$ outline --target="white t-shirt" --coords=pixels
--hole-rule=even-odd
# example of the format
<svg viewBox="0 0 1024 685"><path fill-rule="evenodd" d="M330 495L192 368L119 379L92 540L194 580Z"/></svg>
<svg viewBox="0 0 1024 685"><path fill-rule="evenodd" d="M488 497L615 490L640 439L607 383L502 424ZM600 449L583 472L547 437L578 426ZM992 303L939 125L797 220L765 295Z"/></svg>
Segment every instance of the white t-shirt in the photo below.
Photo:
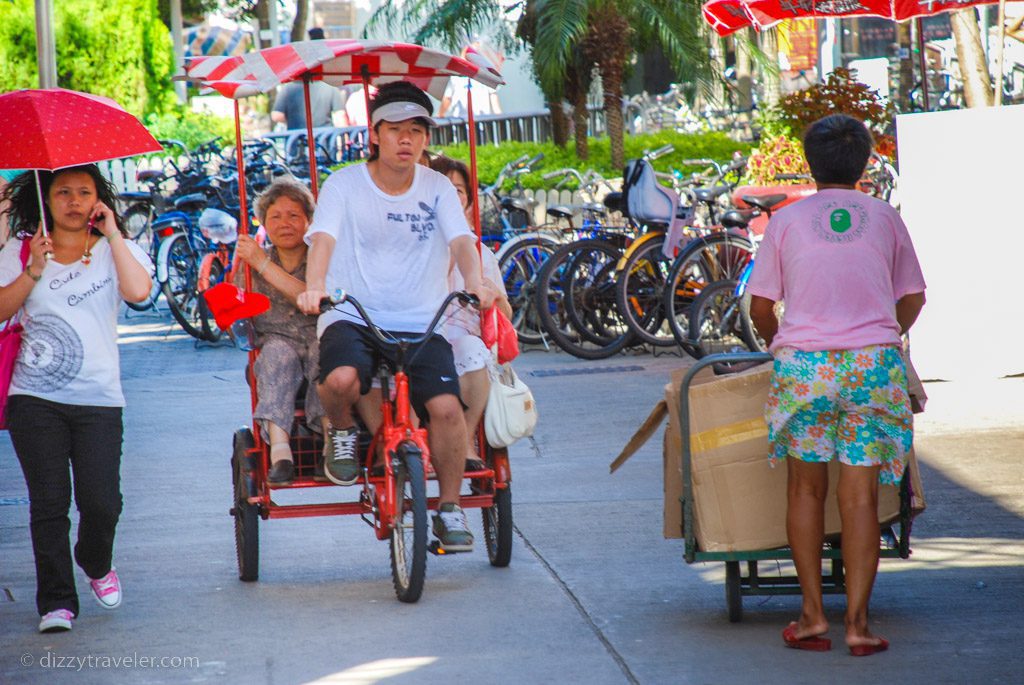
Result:
<svg viewBox="0 0 1024 685"><path fill-rule="evenodd" d="M314 233L326 233L336 240L326 276L326 288L329 293L340 287L360 302L377 326L385 330L417 333L425 331L448 292L449 242L461 236L472 236L453 185L447 177L421 165L416 165L414 180L409 190L400 196L387 195L372 181L366 164L358 164L335 171L322 187L312 222L304 240L310 245ZM352 306L347 304L321 315L318 322L318 337L333 321L346 320L365 325Z"/></svg>
<svg viewBox="0 0 1024 685"><path fill-rule="evenodd" d="M465 307L457 302L452 302L446 314L446 322L444 328L444 337L450 342L466 335L480 336L481 332L480 319L480 313L473 308ZM488 247L482 246L481 253L483 278L491 280L498 288L503 296L507 296L498 261L496 256ZM453 263L449 275L449 291L465 290L465 282L457 267Z"/></svg>
<svg viewBox="0 0 1024 685"><path fill-rule="evenodd" d="M24 334L9 391L11 395L29 395L63 404L112 407L124 407L125 401L121 388L117 336L117 318L121 300L117 276L109 243L104 237L93 246L90 265L79 261L66 265L50 260L46 263L40 280L33 288L23 306L22 319ZM20 259L21 240L9 240L0 251L0 285L10 284L23 270ZM131 241L125 241L137 261L151 271L151 262L144 250Z"/></svg>

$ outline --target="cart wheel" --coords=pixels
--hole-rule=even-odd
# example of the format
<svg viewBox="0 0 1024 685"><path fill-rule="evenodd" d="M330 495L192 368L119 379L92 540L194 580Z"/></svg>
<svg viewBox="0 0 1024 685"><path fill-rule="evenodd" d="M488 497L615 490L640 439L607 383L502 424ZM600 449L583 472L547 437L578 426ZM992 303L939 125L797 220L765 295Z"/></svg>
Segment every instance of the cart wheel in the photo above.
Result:
<svg viewBox="0 0 1024 685"><path fill-rule="evenodd" d="M739 561L725 561L726 573L725 589L729 620L731 623L741 622L743 610L742 603L742 595Z"/></svg>
<svg viewBox="0 0 1024 685"><path fill-rule="evenodd" d="M250 494L254 492L252 458L245 453L254 446L253 436L247 427L236 431L234 438L234 446L232 459L233 503L232 511L234 523L237 561L240 581L251 582L257 580L259 564L258 507L247 501Z"/></svg>
<svg viewBox="0 0 1024 685"><path fill-rule="evenodd" d="M512 502L510 486L496 490L492 506L482 509L483 527L485 540L488 554L491 565L497 567L507 567L511 561L513 533Z"/></svg>
<svg viewBox="0 0 1024 685"><path fill-rule="evenodd" d="M425 474L420 450L413 445L403 444L398 449L398 463L395 470L395 494L393 525L390 541L391 563L394 588L400 602L415 603L421 597L425 576L427 541L427 512Z"/></svg>

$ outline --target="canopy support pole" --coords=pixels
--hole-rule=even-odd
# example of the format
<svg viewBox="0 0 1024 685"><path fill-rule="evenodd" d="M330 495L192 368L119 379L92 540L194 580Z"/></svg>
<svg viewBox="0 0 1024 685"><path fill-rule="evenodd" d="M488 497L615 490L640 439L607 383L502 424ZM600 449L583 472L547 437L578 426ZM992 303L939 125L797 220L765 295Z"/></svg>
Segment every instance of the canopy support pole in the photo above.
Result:
<svg viewBox="0 0 1024 685"><path fill-rule="evenodd" d="M365 108L367 119L366 125L367 129L366 146L365 148L368 159L372 154L370 137L372 128L370 117L370 108L369 81L370 77L369 70L366 64L362 64L360 72L363 85L363 93Z"/></svg>
<svg viewBox="0 0 1024 685"><path fill-rule="evenodd" d="M243 143L240 119L240 111L239 100L233 100L234 108L236 147L236 160L238 172L239 202L239 230L248 236L248 215L246 181L244 163ZM254 418L252 432L254 439L255 447L262 450L263 440L259 424ZM244 287L246 291L252 291L252 278L250 266L246 263L244 269ZM248 360L250 368L254 365L259 351L255 348L248 351ZM257 402L256 389L256 383L252 382L250 386L250 394L252 406L255 407ZM233 263L231 272L225 282L233 282L233 273L238 263Z"/></svg>
<svg viewBox="0 0 1024 685"><path fill-rule="evenodd" d="M921 85L924 108L923 111L927 112L930 111L930 107L928 81L928 74L923 25L922 17L916 18L917 43L919 54L919 66L922 76Z"/></svg>
<svg viewBox="0 0 1024 685"><path fill-rule="evenodd" d="M246 180L244 162L243 143L240 120L240 110L239 101L235 98L234 105L236 148L236 159L238 174L239 200L239 228L242 233L249 234ZM245 271L245 290L251 290L251 275L247 264Z"/></svg>
<svg viewBox="0 0 1024 685"><path fill-rule="evenodd" d="M995 92L994 103L997 107L1002 105L1003 99L1003 77L1006 27L1005 4L1006 0L999 0L998 9L998 23L999 29L998 33L999 39L997 57L997 72L995 80ZM986 34L983 39L987 47L988 44L988 35Z"/></svg>
<svg viewBox="0 0 1024 685"><path fill-rule="evenodd" d="M314 199L318 199L318 177L316 165L315 142L313 136L313 132L310 87L311 77L309 73L303 74L303 86L307 137L308 159L311 189Z"/></svg>
<svg viewBox="0 0 1024 685"><path fill-rule="evenodd" d="M477 172L476 137L476 131L471 82L468 78L467 81L468 136L470 156L470 187L466 191L472 194L473 220L475 233L477 237L478 254L482 248L482 234L479 201L479 186Z"/></svg>

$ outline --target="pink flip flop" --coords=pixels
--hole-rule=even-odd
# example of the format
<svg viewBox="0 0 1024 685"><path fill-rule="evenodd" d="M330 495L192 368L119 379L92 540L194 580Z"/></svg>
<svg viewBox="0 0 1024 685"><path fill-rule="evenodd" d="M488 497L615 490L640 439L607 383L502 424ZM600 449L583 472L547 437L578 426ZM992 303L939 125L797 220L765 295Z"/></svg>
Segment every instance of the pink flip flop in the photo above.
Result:
<svg viewBox="0 0 1024 685"><path fill-rule="evenodd" d="M867 656L886 651L889 646L889 642L883 638L879 638L879 642L877 644L873 644L849 646L849 651L852 656Z"/></svg>
<svg viewBox="0 0 1024 685"><path fill-rule="evenodd" d="M819 636L810 636L803 638L796 638L796 629L797 625L794 621L782 631L782 634L786 647L803 650L812 651L829 651L831 648L831 639Z"/></svg>

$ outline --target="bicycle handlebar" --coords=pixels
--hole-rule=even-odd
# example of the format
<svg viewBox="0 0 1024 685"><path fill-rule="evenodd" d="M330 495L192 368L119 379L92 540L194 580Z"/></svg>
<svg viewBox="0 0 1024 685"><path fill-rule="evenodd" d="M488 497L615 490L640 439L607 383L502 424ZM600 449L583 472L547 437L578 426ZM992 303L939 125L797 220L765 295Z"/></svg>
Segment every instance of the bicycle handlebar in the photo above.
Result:
<svg viewBox="0 0 1024 685"><path fill-rule="evenodd" d="M653 151L646 151L643 156L647 161L652 161L671 153L675 150L674 146L671 144L667 144Z"/></svg>
<svg viewBox="0 0 1024 685"><path fill-rule="evenodd" d="M434 330L451 302L457 299L465 305L470 305L478 307L480 303L477 297L465 291L456 291L449 294L436 313L431 323L424 334L415 338L398 338L388 333L389 339L384 336L385 331L376 326L361 304L357 300L342 289L336 289L333 296L321 299L319 306L322 314L347 302L352 304L376 339L383 345L391 345L404 343L408 345L417 345L423 343L433 335Z"/></svg>

